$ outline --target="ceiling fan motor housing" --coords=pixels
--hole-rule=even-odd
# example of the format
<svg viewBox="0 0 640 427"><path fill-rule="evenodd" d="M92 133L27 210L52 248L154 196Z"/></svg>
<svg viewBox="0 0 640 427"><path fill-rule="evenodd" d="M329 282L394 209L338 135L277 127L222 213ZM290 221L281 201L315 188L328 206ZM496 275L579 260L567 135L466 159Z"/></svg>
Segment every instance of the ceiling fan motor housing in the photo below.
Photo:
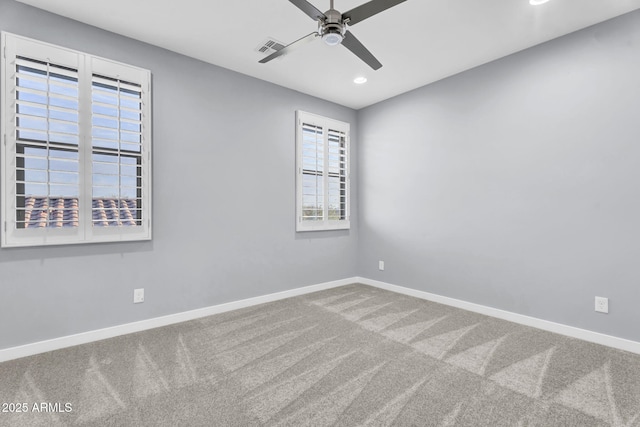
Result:
<svg viewBox="0 0 640 427"><path fill-rule="evenodd" d="M342 20L342 16L338 11L331 9L325 12L326 19L322 21L319 21L319 33L326 44L334 46L341 43L343 39L346 28Z"/></svg>

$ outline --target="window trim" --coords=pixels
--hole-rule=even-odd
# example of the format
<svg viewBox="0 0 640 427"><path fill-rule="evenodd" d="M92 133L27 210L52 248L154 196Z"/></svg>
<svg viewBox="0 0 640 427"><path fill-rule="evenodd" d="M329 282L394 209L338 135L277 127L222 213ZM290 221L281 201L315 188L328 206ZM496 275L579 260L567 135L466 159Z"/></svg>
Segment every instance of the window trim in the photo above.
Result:
<svg viewBox="0 0 640 427"><path fill-rule="evenodd" d="M152 240L152 183L151 168L152 150L151 127L151 71L67 48L2 31L1 35L0 80L0 177L0 236L0 246L4 248L13 247L40 246ZM16 155L18 144L16 133L14 88L16 83L11 81L15 73L15 61L17 57L25 57L30 60L43 61L77 70L78 86L78 121L79 125L78 160L78 176L79 226L73 227L16 228L15 223L17 218L16 195ZM141 185L142 191L141 222L140 226L111 226L103 227L93 226L92 215L93 192L92 185L92 79L94 75L103 75L123 81L130 81L140 85L141 95L141 156L142 168Z"/></svg>
<svg viewBox="0 0 640 427"><path fill-rule="evenodd" d="M299 110L296 110L296 232L338 230L350 229L350 201L351 197L350 180L350 159L351 155L350 144L350 124L344 122ZM303 124L315 126L323 129L323 155L324 163L323 168L327 173L322 173L323 178L323 220L317 221L303 221L303 163L302 159L303 151ZM328 179L330 174L328 172L329 130L341 132L345 134L345 188L346 192L345 199L345 218L340 220L327 220L329 204L328 200L329 196Z"/></svg>

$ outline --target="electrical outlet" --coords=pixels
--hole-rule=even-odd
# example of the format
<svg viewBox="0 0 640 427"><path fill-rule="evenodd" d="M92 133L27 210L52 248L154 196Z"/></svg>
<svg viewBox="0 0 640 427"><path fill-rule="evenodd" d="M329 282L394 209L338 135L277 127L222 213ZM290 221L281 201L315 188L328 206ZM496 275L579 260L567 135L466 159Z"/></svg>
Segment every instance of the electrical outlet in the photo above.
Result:
<svg viewBox="0 0 640 427"><path fill-rule="evenodd" d="M136 303L143 303L144 301L144 288L140 288L138 289L134 289L134 297L133 302Z"/></svg>
<svg viewBox="0 0 640 427"><path fill-rule="evenodd" d="M385 269L384 262L385 261L380 260L379 263L379 267L378 267L380 271L383 271Z"/></svg>
<svg viewBox="0 0 640 427"><path fill-rule="evenodd" d="M608 313L608 298L595 296L595 311L597 312Z"/></svg>

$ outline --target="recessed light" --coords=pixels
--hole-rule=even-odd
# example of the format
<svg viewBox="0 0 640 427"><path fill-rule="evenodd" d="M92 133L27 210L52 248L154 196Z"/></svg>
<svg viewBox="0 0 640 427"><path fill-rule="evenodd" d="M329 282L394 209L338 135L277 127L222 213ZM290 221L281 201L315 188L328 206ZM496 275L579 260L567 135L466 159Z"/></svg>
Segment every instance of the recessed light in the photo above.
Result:
<svg viewBox="0 0 640 427"><path fill-rule="evenodd" d="M357 77L353 80L355 84L363 84L367 82L367 78L362 76L358 77Z"/></svg>
<svg viewBox="0 0 640 427"><path fill-rule="evenodd" d="M529 0L529 3L532 5L540 5L545 3L549 1L550 0Z"/></svg>

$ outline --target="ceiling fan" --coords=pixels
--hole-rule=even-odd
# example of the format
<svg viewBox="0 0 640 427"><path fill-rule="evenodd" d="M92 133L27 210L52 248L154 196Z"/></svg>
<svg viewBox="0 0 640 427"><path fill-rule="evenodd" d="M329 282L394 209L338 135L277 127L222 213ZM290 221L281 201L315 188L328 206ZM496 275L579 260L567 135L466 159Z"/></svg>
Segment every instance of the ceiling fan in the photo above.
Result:
<svg viewBox="0 0 640 427"><path fill-rule="evenodd" d="M314 20L318 22L318 30L311 33L289 44L259 61L261 63L265 63L290 52L294 49L320 36L330 46L341 44L357 56L375 70L383 66L373 55L347 28L383 11L399 4L407 0L372 0L342 14L334 9L334 0L330 0L330 8L327 12L323 13L306 0L288 0Z"/></svg>

